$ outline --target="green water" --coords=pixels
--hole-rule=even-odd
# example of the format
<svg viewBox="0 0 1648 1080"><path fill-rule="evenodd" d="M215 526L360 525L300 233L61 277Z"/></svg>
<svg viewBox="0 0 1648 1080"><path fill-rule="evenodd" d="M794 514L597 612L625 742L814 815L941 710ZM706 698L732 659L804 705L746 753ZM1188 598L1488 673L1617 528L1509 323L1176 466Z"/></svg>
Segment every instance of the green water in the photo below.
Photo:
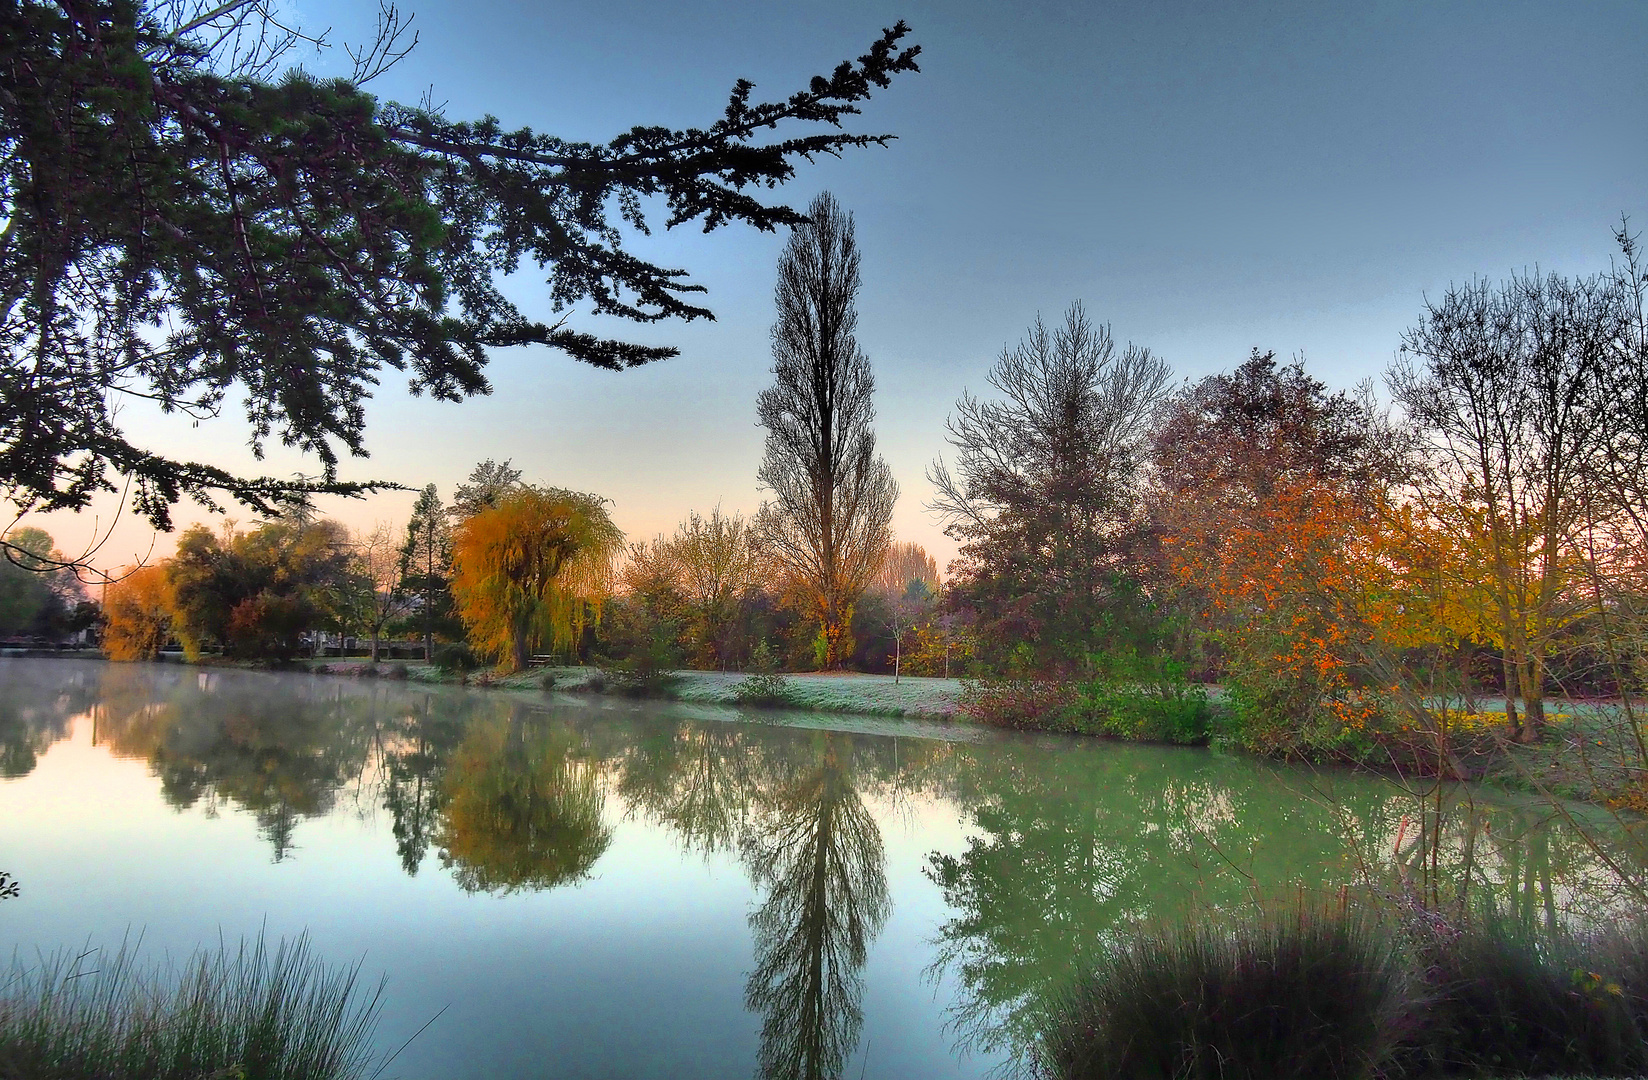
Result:
<svg viewBox="0 0 1648 1080"><path fill-rule="evenodd" d="M22 881L23 896L0 904L0 942L22 956L141 935L145 953L173 957L220 936L310 934L318 953L389 979L380 1042L389 1051L436 1016L389 1069L402 1077L982 1077L1020 1053L1037 1008L1078 970L1108 930L1145 918L1213 918L1264 895L1366 882L1423 888L1431 868L1533 921L1625 903L1608 861L1629 856L1600 818L1582 833L1561 811L1485 792L1449 792L1439 830L1432 800L1373 777L1280 768L1216 753L888 722L835 731L829 718L554 695L509 694L324 677L53 660L0 660L0 867Z"/></svg>

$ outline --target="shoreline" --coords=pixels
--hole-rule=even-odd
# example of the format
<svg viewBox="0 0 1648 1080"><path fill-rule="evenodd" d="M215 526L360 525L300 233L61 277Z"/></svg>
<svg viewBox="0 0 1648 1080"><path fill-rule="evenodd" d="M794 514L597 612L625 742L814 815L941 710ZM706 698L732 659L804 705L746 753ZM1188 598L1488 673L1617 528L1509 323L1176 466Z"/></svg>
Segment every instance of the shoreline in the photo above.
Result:
<svg viewBox="0 0 1648 1080"><path fill-rule="evenodd" d="M961 714L962 680L925 677L850 673L786 673L787 700L761 704L740 700L734 689L748 677L746 673L688 670L672 671L665 682L642 691L608 683L609 674L596 667L539 667L504 675L485 669L461 675L411 660L380 660L375 668L365 657L298 659L286 664L208 658L190 663L176 653L163 655L156 663L275 671L537 693L553 692L737 708L753 713L811 713L885 721L906 721L933 730L1011 731ZM1509 744L1478 758L1481 766L1465 779L1510 792L1585 803L1633 814L1648 808L1648 793L1630 765L1601 760L1594 750L1611 738L1623 738L1613 704L1552 698L1546 700L1569 720L1552 726L1552 736L1535 747ZM100 650L3 649L0 656L106 660ZM1400 779L1402 770L1343 758L1314 763ZM1220 744L1215 736L1214 748L1266 760L1277 760ZM1136 741L1100 735L1074 736L1123 742Z"/></svg>

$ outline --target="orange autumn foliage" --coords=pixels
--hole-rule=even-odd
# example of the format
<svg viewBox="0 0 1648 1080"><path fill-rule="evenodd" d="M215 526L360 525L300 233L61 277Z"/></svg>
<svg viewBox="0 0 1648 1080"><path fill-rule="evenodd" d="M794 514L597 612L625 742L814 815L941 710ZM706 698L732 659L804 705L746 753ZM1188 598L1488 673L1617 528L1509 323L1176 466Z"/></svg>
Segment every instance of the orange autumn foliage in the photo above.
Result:
<svg viewBox="0 0 1648 1080"><path fill-rule="evenodd" d="M524 667L533 647L545 642L564 648L582 635L588 609L596 610L612 590L615 560L623 550L623 533L611 522L599 497L561 490L522 487L461 522L454 531L452 593L474 646L509 667Z"/></svg>
<svg viewBox="0 0 1648 1080"><path fill-rule="evenodd" d="M1401 651L1452 639L1462 615L1438 565L1440 550L1431 531L1406 507L1375 494L1305 480L1276 487L1264 501L1228 518L1222 535L1179 533L1164 538L1170 566L1182 585L1194 588L1205 598L1207 616L1231 655L1234 678L1253 698L1248 737L1265 750L1286 752L1306 744L1329 744L1368 733L1393 712L1395 659Z"/></svg>
<svg viewBox="0 0 1648 1080"><path fill-rule="evenodd" d="M156 657L171 635L173 626L174 595L168 568L164 565L151 565L139 568L109 586L104 603L105 626L103 640L106 653L111 660L126 661L148 660Z"/></svg>

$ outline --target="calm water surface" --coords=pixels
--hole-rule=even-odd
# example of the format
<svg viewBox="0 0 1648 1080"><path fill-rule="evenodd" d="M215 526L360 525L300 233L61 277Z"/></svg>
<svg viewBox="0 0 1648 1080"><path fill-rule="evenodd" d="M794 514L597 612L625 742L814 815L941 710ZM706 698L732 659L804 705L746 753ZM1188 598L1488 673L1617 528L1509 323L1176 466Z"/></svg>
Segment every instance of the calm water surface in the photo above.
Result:
<svg viewBox="0 0 1648 1080"><path fill-rule="evenodd" d="M24 956L140 934L146 954L175 957L224 937L309 933L319 955L389 979L380 1040L391 1049L439 1013L390 1070L411 1078L984 1077L1014 1056L1038 1002L1055 993L1106 930L1136 919L1231 909L1264 890L1331 886L1419 861L1424 810L1413 796L1374 778L1280 770L1236 756L887 722L884 733L832 730L830 718L550 695L521 695L322 677L72 661L0 659L0 866L22 881L23 897L0 904L0 945ZM1444 864L1470 858L1474 880L1530 918L1549 918L1581 896L1606 895L1606 876L1587 846L1540 808L1478 796L1451 812L1440 849Z"/></svg>

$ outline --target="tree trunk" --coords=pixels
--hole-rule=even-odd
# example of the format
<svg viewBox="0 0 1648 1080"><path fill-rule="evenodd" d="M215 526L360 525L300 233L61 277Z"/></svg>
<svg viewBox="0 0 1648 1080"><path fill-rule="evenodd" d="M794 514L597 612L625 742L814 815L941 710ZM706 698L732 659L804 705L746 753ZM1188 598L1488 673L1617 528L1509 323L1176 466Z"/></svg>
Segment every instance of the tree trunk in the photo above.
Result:
<svg viewBox="0 0 1648 1080"><path fill-rule="evenodd" d="M1544 716L1543 689L1544 667L1542 657L1530 655L1525 662L1522 683L1524 710L1522 727L1518 737L1521 742L1534 745L1540 741Z"/></svg>
<svg viewBox="0 0 1648 1080"><path fill-rule="evenodd" d="M1505 700L1505 714L1513 738L1519 738L1521 733L1520 721L1516 704L1518 689L1517 666L1510 649L1507 645L1502 655L1502 664Z"/></svg>
<svg viewBox="0 0 1648 1080"><path fill-rule="evenodd" d="M850 631L852 607L848 605L844 610L832 603L826 609L821 621L821 631L825 640L825 652L822 665L825 670L836 670L842 667L847 656L850 652L852 641Z"/></svg>
<svg viewBox="0 0 1648 1080"><path fill-rule="evenodd" d="M375 665L379 659L379 629L375 626L372 632L370 648L370 662Z"/></svg>

